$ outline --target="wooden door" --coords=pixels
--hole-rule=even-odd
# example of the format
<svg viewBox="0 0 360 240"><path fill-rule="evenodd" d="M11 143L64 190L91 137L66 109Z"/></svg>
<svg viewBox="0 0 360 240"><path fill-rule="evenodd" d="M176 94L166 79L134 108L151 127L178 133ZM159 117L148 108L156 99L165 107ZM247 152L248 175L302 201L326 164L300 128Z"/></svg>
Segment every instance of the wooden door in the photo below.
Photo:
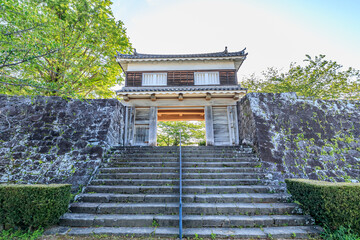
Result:
<svg viewBox="0 0 360 240"><path fill-rule="evenodd" d="M136 108L135 117L135 123L134 140L134 144L132 145L141 146L148 145L149 141L149 117L150 109L148 108Z"/></svg>
<svg viewBox="0 0 360 240"><path fill-rule="evenodd" d="M230 146L239 144L238 130L237 123L236 106L229 106L225 107L212 107L213 119L214 142L214 145L223 146Z"/></svg>
<svg viewBox="0 0 360 240"><path fill-rule="evenodd" d="M213 113L213 121L214 141L214 145L230 145L230 137L229 132L227 108L225 107L213 107L212 111Z"/></svg>

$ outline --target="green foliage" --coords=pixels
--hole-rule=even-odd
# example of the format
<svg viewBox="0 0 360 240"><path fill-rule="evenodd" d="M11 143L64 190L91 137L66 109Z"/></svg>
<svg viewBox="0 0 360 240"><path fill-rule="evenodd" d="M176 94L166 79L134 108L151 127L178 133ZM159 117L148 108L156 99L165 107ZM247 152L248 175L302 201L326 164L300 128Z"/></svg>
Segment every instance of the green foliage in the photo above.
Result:
<svg viewBox="0 0 360 240"><path fill-rule="evenodd" d="M0 224L5 225L5 228L9 228L20 227L24 229L32 229L42 227L46 227L57 223L61 215L67 212L70 196L71 185L67 184L34 185L10 185L6 184L4 185L0 185Z"/></svg>
<svg viewBox="0 0 360 240"><path fill-rule="evenodd" d="M42 229L39 229L32 232L33 231L28 230L26 231L9 229L10 230L4 230L0 232L0 240L7 240L11 239L22 240L35 240L39 238L42 235L43 231Z"/></svg>
<svg viewBox="0 0 360 240"><path fill-rule="evenodd" d="M195 233L195 235L193 239L196 240L203 240L203 238L199 237L199 235Z"/></svg>
<svg viewBox="0 0 360 240"><path fill-rule="evenodd" d="M162 122L158 122L158 127L157 142L158 146L179 146L179 133L182 129L182 145L192 145L197 144L199 145L204 144L205 138L205 122L201 121L196 122L192 121L166 121Z"/></svg>
<svg viewBox="0 0 360 240"><path fill-rule="evenodd" d="M286 179L287 188L295 199L301 203L303 209L311 215L316 221L318 223L324 226L328 226L332 230L340 229L341 226L350 226L356 233L360 233L360 187L360 183L335 183L320 181L301 179Z"/></svg>
<svg viewBox="0 0 360 240"><path fill-rule="evenodd" d="M156 227L159 227L159 223L158 220L154 219L153 218L152 227L158 228Z"/></svg>
<svg viewBox="0 0 360 240"><path fill-rule="evenodd" d="M325 59L325 55L316 56L314 60L307 54L304 61L308 64L304 66L296 65L292 63L288 72L282 74L278 69L270 68L265 72L264 71L261 79L253 75L241 82L242 87L248 88L248 92L267 92L271 93L294 92L301 96L325 99L337 99L341 98L348 99L360 99L360 71L352 68L346 70L342 70L342 66L334 61L329 61Z"/></svg>
<svg viewBox="0 0 360 240"><path fill-rule="evenodd" d="M116 22L110 7L112 3L108 0L7 0L1 2L0 7L0 94L21 95L50 95L78 98L94 98L99 97L104 98L113 97L113 93L109 88L122 81L119 67L114 58L116 51L128 53L132 50L124 27L121 21Z"/></svg>
<svg viewBox="0 0 360 240"><path fill-rule="evenodd" d="M360 235L353 233L354 232L350 229L352 228L346 228L342 226L337 230L333 231L329 230L331 229L325 228L323 233L321 235L322 239L331 240L360 240Z"/></svg>

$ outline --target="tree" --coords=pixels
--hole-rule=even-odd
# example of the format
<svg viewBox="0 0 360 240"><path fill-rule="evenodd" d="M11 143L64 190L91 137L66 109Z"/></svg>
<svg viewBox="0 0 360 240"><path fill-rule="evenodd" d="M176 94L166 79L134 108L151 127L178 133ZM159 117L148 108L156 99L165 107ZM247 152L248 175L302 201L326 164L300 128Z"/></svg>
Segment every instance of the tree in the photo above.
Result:
<svg viewBox="0 0 360 240"><path fill-rule="evenodd" d="M6 0L0 4L0 42L1 46L0 55L0 94L23 95L50 95L80 98L113 97L114 93L109 89L114 85L119 84L123 79L114 57L116 50L127 54L132 51L125 29L121 21L116 22L110 8L111 0Z"/></svg>
<svg viewBox="0 0 360 240"><path fill-rule="evenodd" d="M205 141L205 122L201 121L202 122L186 121L167 121L163 122L158 122L158 127L157 142L158 146L179 146L179 133L182 129L182 145L186 145L203 144Z"/></svg>
<svg viewBox="0 0 360 240"><path fill-rule="evenodd" d="M280 73L280 71L274 68L270 68L265 72L263 72L263 77L260 79L253 75L241 82L242 87L248 88L248 92L270 92L274 93L287 92L295 92L299 95L307 97L311 97L325 99L360 99L360 71L349 67L347 70L343 70L341 65L338 64L334 61L325 60L325 55L316 56L313 60L309 55L306 55L306 59L304 60L307 64L305 67L292 63L288 72L284 73Z"/></svg>

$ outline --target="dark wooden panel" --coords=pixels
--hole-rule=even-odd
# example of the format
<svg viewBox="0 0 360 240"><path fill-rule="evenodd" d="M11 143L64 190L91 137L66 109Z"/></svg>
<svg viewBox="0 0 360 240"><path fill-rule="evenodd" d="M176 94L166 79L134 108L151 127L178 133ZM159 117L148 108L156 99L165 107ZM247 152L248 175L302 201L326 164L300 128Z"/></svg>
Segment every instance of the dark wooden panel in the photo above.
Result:
<svg viewBox="0 0 360 240"><path fill-rule="evenodd" d="M235 71L220 71L219 74L220 81L220 85L232 85L237 84L236 74Z"/></svg>
<svg viewBox="0 0 360 240"><path fill-rule="evenodd" d="M168 86L193 86L194 84L194 72L192 71L170 71L172 72L167 72Z"/></svg>
<svg viewBox="0 0 360 240"><path fill-rule="evenodd" d="M139 125L141 126L136 126L135 133L135 143L140 145L145 144L147 144L149 140L149 127L147 126L143 126Z"/></svg>
<svg viewBox="0 0 360 240"><path fill-rule="evenodd" d="M140 108L136 108L135 125L137 120L138 121L149 120L149 116L150 110L149 108L145 109Z"/></svg>
<svg viewBox="0 0 360 240"><path fill-rule="evenodd" d="M126 77L126 86L129 87L140 87L142 84L142 72L127 72Z"/></svg>

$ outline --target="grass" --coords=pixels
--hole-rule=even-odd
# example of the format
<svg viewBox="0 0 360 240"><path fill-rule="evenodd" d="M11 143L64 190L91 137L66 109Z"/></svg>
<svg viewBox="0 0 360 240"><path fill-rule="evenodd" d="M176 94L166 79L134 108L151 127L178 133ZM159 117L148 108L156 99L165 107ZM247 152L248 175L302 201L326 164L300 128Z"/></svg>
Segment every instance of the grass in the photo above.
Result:
<svg viewBox="0 0 360 240"><path fill-rule="evenodd" d="M33 231L15 230L12 229L0 231L0 240L95 240L100 239L119 240L132 239L136 240L145 239L177 239L177 237L157 237L151 236L137 237L129 235L125 236L98 235L86 236L58 236L52 235L48 236L42 235L44 230L40 229L32 232ZM341 227L337 231L332 231L327 228L325 228L323 232L320 237L315 239L330 240L360 240L360 235L352 232L351 228ZM184 239L192 240L199 239L208 240L217 239L216 235L212 234L209 238L201 238L198 236L191 238L186 238ZM292 239L296 239L296 235L294 233L291 237ZM228 239L236 239L235 237L225 238ZM269 237L266 239L272 239ZM246 240L245 238L241 240Z"/></svg>
<svg viewBox="0 0 360 240"><path fill-rule="evenodd" d="M39 239L43 232L43 230L41 229L33 231L27 230L29 231L20 230L16 230L11 229L7 230L4 230L0 232L0 240L34 240Z"/></svg>
<svg viewBox="0 0 360 240"><path fill-rule="evenodd" d="M38 239L41 240L95 240L99 239L120 240L124 240L128 239L139 240L157 240L155 239L164 240L173 240L180 239L177 237L152 237L154 236L141 237L123 236L125 237L116 236L102 235L99 235L95 236L91 236L87 237L81 236L83 237L63 236L49 236ZM231 236L227 238L213 238L217 236L212 236L214 237L204 238L200 237L186 238L185 237L182 239L191 240L205 240L224 239L237 239L233 236L232 238ZM247 239L241 238L241 240L261 240L261 238L249 238ZM262 238L262 240L267 240L269 239Z"/></svg>

